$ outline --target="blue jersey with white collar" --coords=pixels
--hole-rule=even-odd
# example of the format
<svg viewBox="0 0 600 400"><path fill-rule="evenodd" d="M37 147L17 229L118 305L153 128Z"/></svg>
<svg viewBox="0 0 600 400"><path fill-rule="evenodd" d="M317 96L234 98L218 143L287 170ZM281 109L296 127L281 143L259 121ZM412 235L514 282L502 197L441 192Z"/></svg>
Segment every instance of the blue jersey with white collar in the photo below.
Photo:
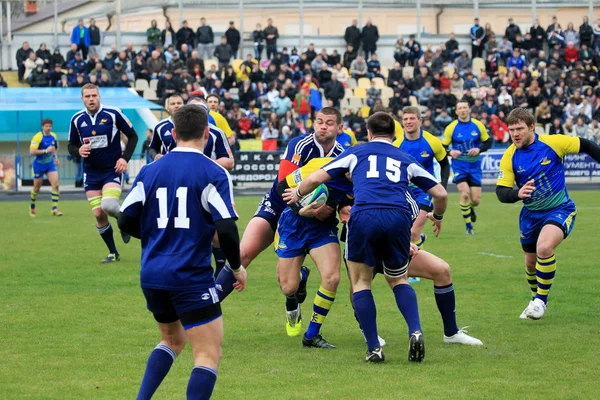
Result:
<svg viewBox="0 0 600 400"><path fill-rule="evenodd" d="M349 171L354 187L354 202L353 211L368 209L394 208L409 212L415 219L419 211L418 205L411 196L408 183L413 183L425 192L437 185L436 179L418 164L413 157L386 141L380 140L373 141L353 147L322 168L334 178L343 177Z"/></svg>
<svg viewBox="0 0 600 400"><path fill-rule="evenodd" d="M141 232L142 250L140 279L143 288L174 290L189 288L204 288L213 285L211 261L212 249L212 242L215 232L215 221L229 218L238 219L234 208L231 179L227 171L198 150L178 147L158 160L143 167L138 174L130 192L120 210L128 216L141 219Z"/></svg>
<svg viewBox="0 0 600 400"><path fill-rule="evenodd" d="M176 142L173 138L172 133L174 126L172 119L169 117L160 121L155 127L153 131L153 135L149 147L155 150L159 154L165 154L172 150L172 149L176 147Z"/></svg>
<svg viewBox="0 0 600 400"><path fill-rule="evenodd" d="M133 131L132 124L120 109L101 105L98 111L93 115L89 114L86 109L75 114L71 119L69 133L69 143L75 145L80 146L86 144L90 145L91 149L90 155L84 159L84 169L98 170L103 171L113 169L118 159L122 157L122 153L120 136L120 132L127 134Z"/></svg>

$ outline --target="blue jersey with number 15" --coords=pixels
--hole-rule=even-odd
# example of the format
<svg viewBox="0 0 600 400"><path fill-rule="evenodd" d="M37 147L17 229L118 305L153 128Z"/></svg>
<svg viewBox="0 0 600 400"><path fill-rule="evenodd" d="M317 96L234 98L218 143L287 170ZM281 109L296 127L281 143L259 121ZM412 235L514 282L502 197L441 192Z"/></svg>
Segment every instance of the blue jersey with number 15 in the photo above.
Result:
<svg viewBox="0 0 600 400"><path fill-rule="evenodd" d="M130 192L120 209L124 214L141 220L141 234L142 250L140 279L142 288L169 290L210 287L215 284L212 277L213 271L211 265L212 242L215 232L215 221L229 218L238 219L233 204L233 196L230 176L225 169L196 149L176 147L160 159L143 167L138 174Z"/></svg>
<svg viewBox="0 0 600 400"><path fill-rule="evenodd" d="M426 192L437 184L436 179L418 164L412 156L394 146L389 142L377 139L371 142L353 147L347 150L322 169L334 178L343 176L348 172L350 172L354 187L354 193L355 203L352 210L357 211L368 209L377 209L388 208L401 209L410 213L415 217L418 213L418 205L410 194L409 183L413 183Z"/></svg>

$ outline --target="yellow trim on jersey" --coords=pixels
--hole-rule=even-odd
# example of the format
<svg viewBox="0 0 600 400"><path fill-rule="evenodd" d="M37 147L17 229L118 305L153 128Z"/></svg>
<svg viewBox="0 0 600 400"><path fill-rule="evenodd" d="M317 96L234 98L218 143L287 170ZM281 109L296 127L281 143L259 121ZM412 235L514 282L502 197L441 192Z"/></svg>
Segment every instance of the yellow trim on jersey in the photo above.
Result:
<svg viewBox="0 0 600 400"><path fill-rule="evenodd" d="M478 120L473 118L470 120L479 128L480 132L480 142L484 142L490 139L490 137L484 124Z"/></svg>
<svg viewBox="0 0 600 400"><path fill-rule="evenodd" d="M437 161L442 161L447 157L447 153L443 146L441 140L427 131L423 131L423 135L424 139L428 142L434 153L434 156Z"/></svg>
<svg viewBox="0 0 600 400"><path fill-rule="evenodd" d="M351 146L354 146L358 143L354 132L352 130L348 129L344 129L343 132L349 135L351 139Z"/></svg>
<svg viewBox="0 0 600 400"><path fill-rule="evenodd" d="M216 126L224 132L227 138L230 138L233 134L233 132L230 127L226 119L219 112L212 110L210 110L210 114L213 118L215 121Z"/></svg>
<svg viewBox="0 0 600 400"><path fill-rule="evenodd" d="M512 161L513 156L516 150L516 147L513 143L505 152L501 160L500 165L500 172L497 181L497 185L506 187L513 188L515 183L516 179L513 168Z"/></svg>
<svg viewBox="0 0 600 400"><path fill-rule="evenodd" d="M41 132L39 132L35 134L31 141L30 145L30 149L38 149L40 144L43 138L43 133Z"/></svg>
<svg viewBox="0 0 600 400"><path fill-rule="evenodd" d="M458 120L454 120L446 127L444 131L444 135L441 141L444 146L449 146L453 142L452 141L454 130L457 124L458 124Z"/></svg>
<svg viewBox="0 0 600 400"><path fill-rule="evenodd" d="M313 172L321 168L325 165L335 159L331 157L325 157L323 158L315 158L309 161L307 164L291 173L285 178L287 183L290 188L296 188L300 182Z"/></svg>
<svg viewBox="0 0 600 400"><path fill-rule="evenodd" d="M571 137L563 135L539 135L537 139L551 147L554 152L562 158L567 154L576 154L580 152L580 141L578 137Z"/></svg>
<svg viewBox="0 0 600 400"><path fill-rule="evenodd" d="M394 119L395 129L395 140L397 140L404 137L404 130L400 122Z"/></svg>

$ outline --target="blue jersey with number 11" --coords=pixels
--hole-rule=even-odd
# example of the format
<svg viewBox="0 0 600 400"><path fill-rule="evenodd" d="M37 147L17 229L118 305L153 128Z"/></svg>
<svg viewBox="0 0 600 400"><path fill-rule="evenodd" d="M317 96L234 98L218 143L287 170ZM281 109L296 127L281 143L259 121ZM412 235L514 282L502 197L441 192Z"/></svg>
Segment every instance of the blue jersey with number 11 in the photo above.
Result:
<svg viewBox="0 0 600 400"><path fill-rule="evenodd" d="M333 177L340 177L350 172L354 187L354 193L355 203L352 211L387 208L401 209L410 213L415 217L418 213L418 205L410 195L409 183L413 183L426 192L437 184L436 179L418 164L412 156L394 146L389 142L377 140L353 147L347 150L330 163L322 168Z"/></svg>
<svg viewBox="0 0 600 400"><path fill-rule="evenodd" d="M210 287L215 284L212 277L213 271L211 265L212 243L215 232L215 221L229 218L238 219L233 204L232 184L229 175L225 169L196 149L177 147L160 159L143 167L138 174L130 192L120 209L124 214L141 220L141 232L142 250L140 279L142 288L173 290Z"/></svg>

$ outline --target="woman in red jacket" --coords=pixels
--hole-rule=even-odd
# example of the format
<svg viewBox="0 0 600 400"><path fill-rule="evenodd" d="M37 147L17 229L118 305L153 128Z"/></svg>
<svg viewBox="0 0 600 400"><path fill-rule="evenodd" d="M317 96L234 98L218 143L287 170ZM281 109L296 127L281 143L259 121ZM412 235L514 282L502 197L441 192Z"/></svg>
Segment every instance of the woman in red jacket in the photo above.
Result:
<svg viewBox="0 0 600 400"><path fill-rule="evenodd" d="M306 89L302 88L299 94L297 94L294 101L293 106L295 112L298 116L298 120L303 123L305 130L309 129L308 128L308 121L311 114L310 95L307 94Z"/></svg>

